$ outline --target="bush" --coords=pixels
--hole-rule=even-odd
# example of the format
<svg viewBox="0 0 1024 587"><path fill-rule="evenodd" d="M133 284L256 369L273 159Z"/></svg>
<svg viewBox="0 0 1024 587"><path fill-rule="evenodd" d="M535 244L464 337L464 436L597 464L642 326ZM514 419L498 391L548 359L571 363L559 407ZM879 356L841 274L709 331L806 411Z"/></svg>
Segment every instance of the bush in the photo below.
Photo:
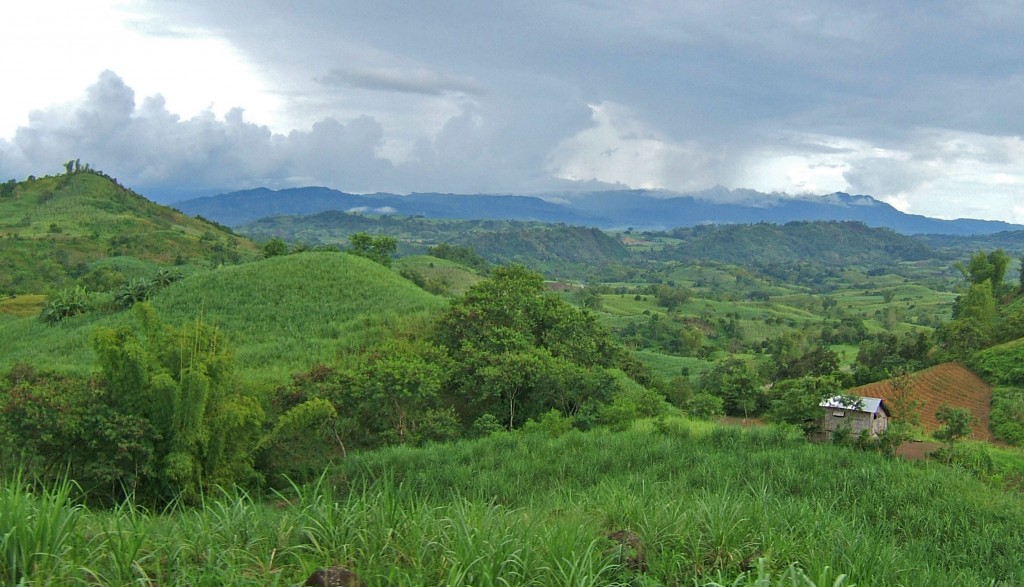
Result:
<svg viewBox="0 0 1024 587"><path fill-rule="evenodd" d="M654 422L654 426L656 431L661 434L678 438L686 438L690 436L691 430L689 426L683 421L679 419L667 419L663 417L659 417Z"/></svg>
<svg viewBox="0 0 1024 587"><path fill-rule="evenodd" d="M67 318L85 313L89 306L89 294L82 286L63 289L50 296L45 304L40 316L43 321L51 324L55 324Z"/></svg>
<svg viewBox="0 0 1024 587"><path fill-rule="evenodd" d="M720 397L707 393L700 393L693 396L687 407L687 413L692 417L704 420L713 420L723 415L723 401Z"/></svg>
<svg viewBox="0 0 1024 587"><path fill-rule="evenodd" d="M969 362L968 366L984 378L989 383L995 385L1024 385L1024 340L1019 340L996 346L977 353Z"/></svg>
<svg viewBox="0 0 1024 587"><path fill-rule="evenodd" d="M530 420L525 424L524 429L528 432L537 432L552 438L556 438L564 435L573 429L573 423L572 418L565 416L555 408L542 415L539 421Z"/></svg>
<svg viewBox="0 0 1024 587"><path fill-rule="evenodd" d="M494 433L506 431L506 429L492 413L485 413L475 420L470 429L470 436L476 438L488 436Z"/></svg>
<svg viewBox="0 0 1024 587"><path fill-rule="evenodd" d="M995 437L1008 443L1019 446L1024 445L1024 389L1017 387L997 387L993 389L992 407L990 417L990 427Z"/></svg>
<svg viewBox="0 0 1024 587"><path fill-rule="evenodd" d="M650 418L662 416L667 410L669 405L662 394L644 387L628 378L624 373L616 372L616 379L620 386L620 390L613 396L611 403L601 408L600 413L601 422L609 426L614 430L625 430L632 421L643 418Z"/></svg>

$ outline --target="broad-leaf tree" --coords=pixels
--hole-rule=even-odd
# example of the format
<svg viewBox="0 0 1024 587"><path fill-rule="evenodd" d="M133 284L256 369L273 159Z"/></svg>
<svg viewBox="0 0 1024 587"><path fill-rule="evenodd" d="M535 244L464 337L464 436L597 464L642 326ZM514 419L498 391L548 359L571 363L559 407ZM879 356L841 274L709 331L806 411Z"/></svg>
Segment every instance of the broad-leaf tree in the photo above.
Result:
<svg viewBox="0 0 1024 587"><path fill-rule="evenodd" d="M398 242L396 238L388 236L377 236L375 237L365 233L355 233L349 236L350 247L345 251L352 254L370 259L385 266L390 266L394 255L397 250L397 246Z"/></svg>
<svg viewBox="0 0 1024 587"><path fill-rule="evenodd" d="M604 369L620 366L628 371L633 365L623 360L623 353L589 311L573 306L548 292L540 275L517 266L496 268L490 278L472 287L462 298L455 300L435 324L435 339L447 352L454 366L446 386L446 393L459 399L457 405L464 422L471 423L485 414L490 414L510 428L518 427L531 418L536 419L553 408L571 416L588 405L608 401L616 386Z"/></svg>

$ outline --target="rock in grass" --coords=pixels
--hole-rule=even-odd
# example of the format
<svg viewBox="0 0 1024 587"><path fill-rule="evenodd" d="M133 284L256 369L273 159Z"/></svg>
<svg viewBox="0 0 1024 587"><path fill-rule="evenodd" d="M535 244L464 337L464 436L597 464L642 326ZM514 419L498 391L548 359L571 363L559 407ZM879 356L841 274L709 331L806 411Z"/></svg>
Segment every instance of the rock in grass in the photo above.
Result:
<svg viewBox="0 0 1024 587"><path fill-rule="evenodd" d="M636 571L643 572L647 572L647 565L643 550L641 539L636 533L623 529L606 534L608 539L618 544L618 554L621 559L620 562L629 569Z"/></svg>
<svg viewBox="0 0 1024 587"><path fill-rule="evenodd" d="M344 567L337 566L333 567L318 569L311 574L304 584L304 586L320 587L366 587L366 585L359 576L352 571Z"/></svg>

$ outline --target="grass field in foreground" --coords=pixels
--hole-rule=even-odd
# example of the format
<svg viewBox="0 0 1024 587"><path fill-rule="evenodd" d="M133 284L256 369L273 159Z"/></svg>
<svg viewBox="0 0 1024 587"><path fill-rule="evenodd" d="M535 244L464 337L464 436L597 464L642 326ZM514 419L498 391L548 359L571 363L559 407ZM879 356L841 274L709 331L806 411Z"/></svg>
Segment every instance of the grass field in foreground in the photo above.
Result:
<svg viewBox="0 0 1024 587"><path fill-rule="evenodd" d="M209 497L202 507L151 514L126 505L113 511L94 511L71 505L59 491L27 493L11 480L0 490L0 523L14 532L0 541L0 581L31 585L84 583L186 585L296 585L318 567L344 564L371 586L466 585L680 586L685 585L788 586L917 585L1016 585L1024 574L1024 499L1018 494L999 491L942 465L904 462L837 446L808 444L783 428L693 427L681 419L624 432L572 432L556 439L541 432L496 435L485 439L419 448L395 448L351 456L317 483L262 500L236 491Z"/></svg>

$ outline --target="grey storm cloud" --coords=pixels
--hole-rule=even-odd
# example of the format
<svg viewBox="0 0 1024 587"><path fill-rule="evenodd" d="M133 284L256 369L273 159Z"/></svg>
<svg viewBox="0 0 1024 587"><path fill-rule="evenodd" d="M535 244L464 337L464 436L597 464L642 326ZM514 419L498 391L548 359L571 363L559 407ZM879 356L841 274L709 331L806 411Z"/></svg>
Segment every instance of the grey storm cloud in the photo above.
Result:
<svg viewBox="0 0 1024 587"><path fill-rule="evenodd" d="M577 105L608 101L626 105L654 127L681 142L740 145L769 140L786 131L829 132L866 139L899 139L909 126L1011 134L1024 133L1024 118L1015 106L1022 92L1024 48L1018 41L1024 14L1011 3L940 1L809 2L805 0L704 2L700 1L527 0L511 4L453 0L438 3L315 1L284 8L272 0L251 0L242 11L235 3L183 0L161 10L186 26L207 27L223 34L261 64L289 77L296 88L314 79L385 92L436 94L455 91L477 96L486 87L488 99L512 109L519 125L543 127L553 116L530 101L513 102L517 90L544 91L548 79L559 79Z"/></svg>
<svg viewBox="0 0 1024 587"><path fill-rule="evenodd" d="M484 94L484 88L473 79L444 74L426 69L345 69L340 67L332 69L318 81L327 85L340 85L367 89L419 94L440 95L451 93L462 93L472 95Z"/></svg>

